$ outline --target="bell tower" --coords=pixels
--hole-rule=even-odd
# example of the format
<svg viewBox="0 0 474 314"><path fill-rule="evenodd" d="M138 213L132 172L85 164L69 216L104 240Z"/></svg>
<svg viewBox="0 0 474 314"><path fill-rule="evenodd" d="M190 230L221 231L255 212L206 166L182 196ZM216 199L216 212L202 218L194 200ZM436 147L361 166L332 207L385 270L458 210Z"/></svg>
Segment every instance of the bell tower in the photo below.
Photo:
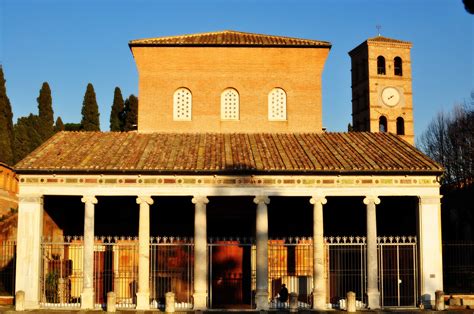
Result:
<svg viewBox="0 0 474 314"><path fill-rule="evenodd" d="M412 85L410 51L412 43L385 37L379 35L364 42L349 52L351 58L352 92L352 123L354 131L387 132L399 135L413 146L414 140L412 96Z"/></svg>

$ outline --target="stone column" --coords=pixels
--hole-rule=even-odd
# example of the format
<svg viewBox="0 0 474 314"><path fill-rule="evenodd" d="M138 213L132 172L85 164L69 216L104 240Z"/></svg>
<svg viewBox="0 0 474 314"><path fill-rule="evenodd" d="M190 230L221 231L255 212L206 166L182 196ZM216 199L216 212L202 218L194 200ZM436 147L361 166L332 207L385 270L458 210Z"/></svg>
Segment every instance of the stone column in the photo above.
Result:
<svg viewBox="0 0 474 314"><path fill-rule="evenodd" d="M136 310L148 310L150 306L149 279L149 254L150 232L150 207L153 203L153 199L149 196L138 196L136 201L140 208L139 211L139 254L138 277L138 285Z"/></svg>
<svg viewBox="0 0 474 314"><path fill-rule="evenodd" d="M378 268L377 245L377 237L376 214L376 205L380 204L380 199L375 196L366 196L363 201L367 209L367 248L367 284L368 308L373 309L380 309L380 292L378 286Z"/></svg>
<svg viewBox="0 0 474 314"><path fill-rule="evenodd" d="M313 309L322 310L326 310L326 286L324 278L325 274L324 251L324 237L323 214L323 205L327 203L325 196L314 196L310 199L310 203L314 205L313 210Z"/></svg>
<svg viewBox="0 0 474 314"><path fill-rule="evenodd" d="M442 246L441 229L441 210L440 195L434 195L432 196L423 196L419 198L419 230L420 274L421 301L427 309L434 306L436 290L443 290Z"/></svg>
<svg viewBox="0 0 474 314"><path fill-rule="evenodd" d="M94 259L94 205L97 204L97 199L92 195L82 196L81 200L85 205L84 232L83 263L83 289L81 295L81 309L94 309L94 289L93 285Z"/></svg>
<svg viewBox="0 0 474 314"><path fill-rule="evenodd" d="M203 310L207 309L208 270L207 259L207 228L206 205L209 201L206 196L194 196L192 202L195 206L195 215L194 238L194 291L193 295L194 303L193 310Z"/></svg>
<svg viewBox="0 0 474 314"><path fill-rule="evenodd" d="M40 293L41 255L41 248L40 248L43 224L43 197L40 195L20 195L19 200L18 220L17 235L16 277L15 292L24 291L24 309L34 309L39 307Z"/></svg>
<svg viewBox="0 0 474 314"><path fill-rule="evenodd" d="M270 203L270 199L266 196L256 196L253 203L257 204L256 217L256 295L255 297L257 310L268 310L269 306L268 293L268 210L266 205Z"/></svg>

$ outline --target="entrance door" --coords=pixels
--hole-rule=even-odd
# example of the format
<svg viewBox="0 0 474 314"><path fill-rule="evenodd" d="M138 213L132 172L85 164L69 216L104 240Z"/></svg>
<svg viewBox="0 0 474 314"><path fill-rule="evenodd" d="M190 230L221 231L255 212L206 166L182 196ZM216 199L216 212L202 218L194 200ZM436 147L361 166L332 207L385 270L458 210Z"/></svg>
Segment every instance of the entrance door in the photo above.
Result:
<svg viewBox="0 0 474 314"><path fill-rule="evenodd" d="M210 298L209 302L210 308L251 308L253 303L252 290L252 280L254 272L252 269L252 244L244 244L238 241L216 241L209 244L209 284Z"/></svg>

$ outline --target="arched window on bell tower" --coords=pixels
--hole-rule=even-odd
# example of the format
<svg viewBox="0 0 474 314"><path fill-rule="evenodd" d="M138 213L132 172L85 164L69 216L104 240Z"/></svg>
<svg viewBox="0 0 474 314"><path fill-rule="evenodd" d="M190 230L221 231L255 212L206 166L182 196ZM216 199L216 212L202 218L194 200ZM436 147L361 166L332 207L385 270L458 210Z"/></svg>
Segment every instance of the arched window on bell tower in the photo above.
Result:
<svg viewBox="0 0 474 314"><path fill-rule="evenodd" d="M387 118L384 116L380 116L379 121L379 132L386 132L388 131L387 126Z"/></svg>
<svg viewBox="0 0 474 314"><path fill-rule="evenodd" d="M386 70L385 59L383 56L378 56L377 59L377 74L381 75L385 75L386 74Z"/></svg>
<svg viewBox="0 0 474 314"><path fill-rule="evenodd" d="M405 135L404 119L402 117L398 117L396 121L396 134L399 135Z"/></svg>
<svg viewBox="0 0 474 314"><path fill-rule="evenodd" d="M394 58L394 75L398 76L402 76L403 74L402 63L402 59L398 56Z"/></svg>

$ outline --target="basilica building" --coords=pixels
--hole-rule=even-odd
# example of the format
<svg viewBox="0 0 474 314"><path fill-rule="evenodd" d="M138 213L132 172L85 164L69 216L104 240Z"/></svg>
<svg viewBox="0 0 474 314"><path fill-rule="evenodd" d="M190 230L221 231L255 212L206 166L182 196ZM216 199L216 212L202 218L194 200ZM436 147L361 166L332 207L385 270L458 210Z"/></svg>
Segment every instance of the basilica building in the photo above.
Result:
<svg viewBox="0 0 474 314"><path fill-rule="evenodd" d="M439 178L444 169L414 148L410 51L411 43L379 36L366 40L349 53L352 63L352 118L354 131L348 132L326 132L322 120L322 72L332 44L324 41L230 31L131 40L129 46L137 66L139 82L138 129L133 132L59 132L15 166L19 179L19 202L16 291L25 291L25 308L74 307L89 309L104 306L108 292L115 292L117 306L142 310L164 307L166 293L173 292L176 308L184 309L255 308L259 310L288 307L288 301L279 295L284 284L298 299L298 307L315 309L344 308L346 292L355 291L358 308L432 306L436 290L443 289Z"/></svg>

